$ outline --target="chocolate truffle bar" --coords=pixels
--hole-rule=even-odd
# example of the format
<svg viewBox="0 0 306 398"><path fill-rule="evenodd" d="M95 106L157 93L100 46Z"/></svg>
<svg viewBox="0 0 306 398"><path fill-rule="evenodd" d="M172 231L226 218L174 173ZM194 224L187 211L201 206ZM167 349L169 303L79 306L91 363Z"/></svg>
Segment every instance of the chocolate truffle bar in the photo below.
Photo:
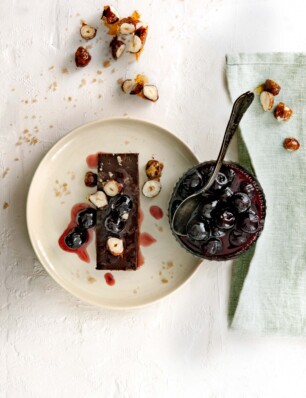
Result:
<svg viewBox="0 0 306 398"><path fill-rule="evenodd" d="M107 197L107 205L97 209L96 238L97 263L96 268L99 270L136 270L138 266L139 234L138 216L139 206L139 185L138 154L132 153L116 154L98 153L98 170L97 187L98 191L103 191Z"/></svg>

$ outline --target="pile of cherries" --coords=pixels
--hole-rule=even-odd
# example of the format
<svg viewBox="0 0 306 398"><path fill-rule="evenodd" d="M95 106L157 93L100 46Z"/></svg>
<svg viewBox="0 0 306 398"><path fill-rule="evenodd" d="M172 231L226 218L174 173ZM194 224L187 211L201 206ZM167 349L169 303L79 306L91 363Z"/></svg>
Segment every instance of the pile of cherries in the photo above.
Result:
<svg viewBox="0 0 306 398"><path fill-rule="evenodd" d="M105 228L110 232L114 234L120 233L125 227L129 214L133 207L133 203L130 197L126 195L118 195L110 199L109 206L110 211L105 220Z"/></svg>
<svg viewBox="0 0 306 398"><path fill-rule="evenodd" d="M96 224L96 210L92 208L87 208L78 212L76 217L76 221L78 225L69 232L65 238L65 242L67 246L71 249L77 249L83 245L88 239L88 234L87 230L95 226Z"/></svg>
<svg viewBox="0 0 306 398"><path fill-rule="evenodd" d="M130 197L126 195L118 195L110 199L109 204L109 213L105 220L105 228L110 232L114 234L120 233L125 227L129 212L133 209L133 203ZM92 208L87 208L77 213L76 220L77 226L70 230L65 238L65 243L69 248L74 250L79 248L88 240L88 229L95 227L97 220L97 211Z"/></svg>
<svg viewBox="0 0 306 398"><path fill-rule="evenodd" d="M249 247L258 237L263 227L265 212L265 204L264 195L260 186L251 175L238 165L231 163L224 163L212 187L205 194L189 220L187 226L187 236L177 236L181 243L194 254L204 258L220 260L234 257ZM174 213L175 209L185 198L201 189L212 174L214 168L211 162L207 162L190 170L177 184L170 203L170 218Z"/></svg>

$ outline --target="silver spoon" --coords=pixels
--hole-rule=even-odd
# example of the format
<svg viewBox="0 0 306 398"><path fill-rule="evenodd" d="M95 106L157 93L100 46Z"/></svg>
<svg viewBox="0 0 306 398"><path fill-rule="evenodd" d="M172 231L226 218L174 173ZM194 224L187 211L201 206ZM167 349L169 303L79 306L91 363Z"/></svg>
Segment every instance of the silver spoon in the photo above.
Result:
<svg viewBox="0 0 306 398"><path fill-rule="evenodd" d="M203 188L183 200L174 213L172 220L172 229L177 235L186 236L187 224L193 212L200 202L202 197L201 195L207 191L213 184L217 175L220 170L226 153L232 138L244 114L251 104L254 98L254 93L248 91L237 98L233 106L230 118L228 123L226 129L221 147L215 166L213 173Z"/></svg>

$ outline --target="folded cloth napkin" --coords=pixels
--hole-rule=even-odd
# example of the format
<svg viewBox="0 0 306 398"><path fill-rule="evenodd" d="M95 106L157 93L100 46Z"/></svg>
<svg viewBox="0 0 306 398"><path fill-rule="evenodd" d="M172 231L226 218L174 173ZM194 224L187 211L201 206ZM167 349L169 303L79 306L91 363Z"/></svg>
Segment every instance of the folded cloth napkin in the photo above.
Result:
<svg viewBox="0 0 306 398"><path fill-rule="evenodd" d="M288 122L278 122L274 117L273 112L264 112L257 96L241 122L239 136L239 152L241 164L255 173L266 195L267 213L264 231L254 247L235 261L233 268L229 309L230 324L232 328L261 334L306 335L306 139L305 135L306 131L306 54L280 53L262 54L264 53L231 55L226 56L228 86L233 100L247 90L253 90L267 79L275 80L282 87L279 95L275 96L275 105L279 102L283 102L294 110L293 116ZM283 142L286 137L295 137L302 144L298 151L290 152L283 149Z"/></svg>

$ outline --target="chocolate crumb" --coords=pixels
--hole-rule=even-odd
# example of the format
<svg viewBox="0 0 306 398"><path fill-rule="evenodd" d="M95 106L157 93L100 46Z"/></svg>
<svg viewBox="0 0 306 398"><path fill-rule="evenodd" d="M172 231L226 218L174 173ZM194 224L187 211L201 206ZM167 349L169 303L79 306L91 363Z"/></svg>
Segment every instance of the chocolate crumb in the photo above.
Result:
<svg viewBox="0 0 306 398"><path fill-rule="evenodd" d="M103 63L103 66L106 68L111 66L109 65L111 65L109 60L105 60Z"/></svg>
<svg viewBox="0 0 306 398"><path fill-rule="evenodd" d="M49 85L49 90L54 91L56 91L57 87L57 82L55 81L53 82Z"/></svg>
<svg viewBox="0 0 306 398"><path fill-rule="evenodd" d="M82 78L81 83L79 86L79 88L81 88L87 84L87 82L84 78L83 80Z"/></svg>
<svg viewBox="0 0 306 398"><path fill-rule="evenodd" d="M5 178L9 171L9 168L6 168L3 173L2 176L2 178Z"/></svg>

